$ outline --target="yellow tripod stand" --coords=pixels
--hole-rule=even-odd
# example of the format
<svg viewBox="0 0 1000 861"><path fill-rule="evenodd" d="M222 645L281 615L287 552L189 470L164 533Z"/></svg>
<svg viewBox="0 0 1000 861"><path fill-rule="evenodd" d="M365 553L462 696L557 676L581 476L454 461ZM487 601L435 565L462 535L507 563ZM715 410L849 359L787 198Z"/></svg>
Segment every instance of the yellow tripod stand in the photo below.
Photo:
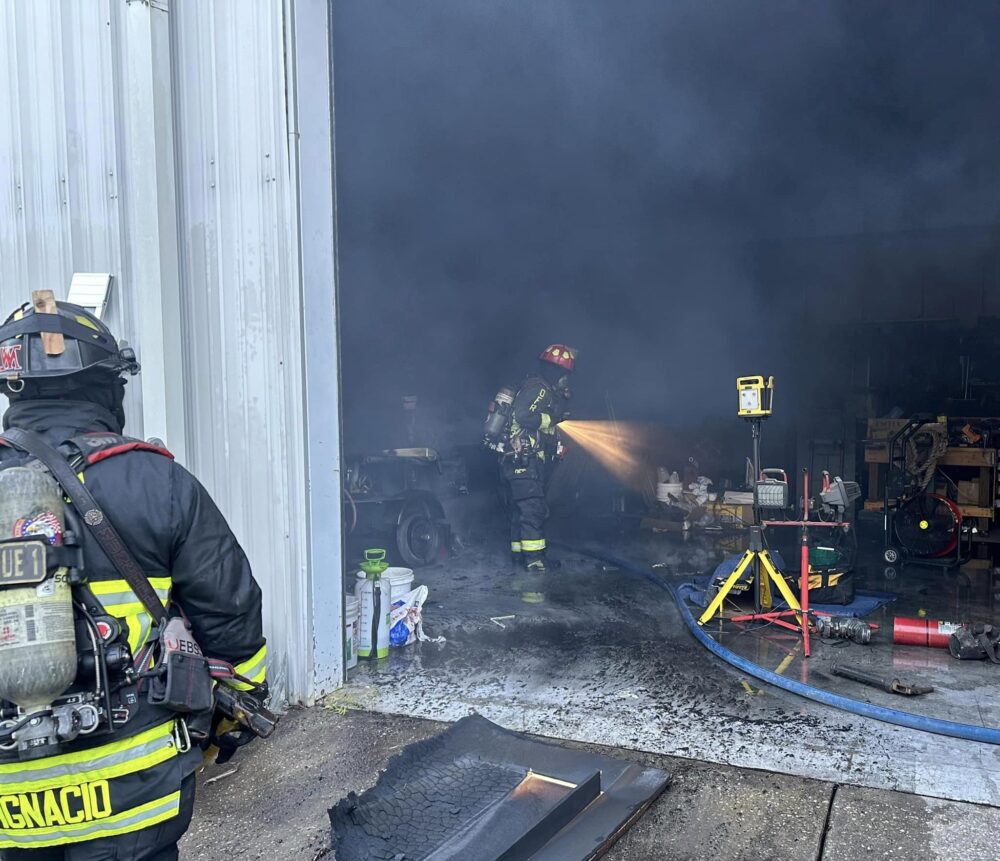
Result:
<svg viewBox="0 0 1000 861"><path fill-rule="evenodd" d="M703 625L714 617L717 612L721 614L723 602L750 566L754 565L755 573L756 604L766 616L772 605L771 583L775 585L791 610L800 611L801 607L798 600L774 565L768 552L763 546L762 526L755 526L750 529L751 537L750 548L746 550L740 561L698 620L699 624Z"/></svg>

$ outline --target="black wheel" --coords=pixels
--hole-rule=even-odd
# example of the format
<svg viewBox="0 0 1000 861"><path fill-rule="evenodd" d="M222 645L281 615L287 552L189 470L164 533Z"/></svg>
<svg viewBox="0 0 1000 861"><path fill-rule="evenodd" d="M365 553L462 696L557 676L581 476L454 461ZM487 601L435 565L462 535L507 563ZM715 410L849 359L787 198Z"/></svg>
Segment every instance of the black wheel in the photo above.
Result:
<svg viewBox="0 0 1000 861"><path fill-rule="evenodd" d="M441 547L441 532L437 523L427 513L417 512L403 519L396 528L397 550L408 566L417 567L429 565L436 561Z"/></svg>
<svg viewBox="0 0 1000 861"><path fill-rule="evenodd" d="M885 561L891 565L892 565L899 561L900 555L899 551L896 548L890 547L885 549L883 556Z"/></svg>

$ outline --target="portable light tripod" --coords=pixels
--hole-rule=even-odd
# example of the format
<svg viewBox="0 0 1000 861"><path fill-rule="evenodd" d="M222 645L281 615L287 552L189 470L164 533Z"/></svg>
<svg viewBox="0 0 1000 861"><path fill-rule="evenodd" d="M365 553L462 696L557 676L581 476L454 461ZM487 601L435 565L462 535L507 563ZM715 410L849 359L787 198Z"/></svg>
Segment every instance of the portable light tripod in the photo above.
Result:
<svg viewBox="0 0 1000 861"><path fill-rule="evenodd" d="M736 617L732 620L743 622L764 620L802 634L807 656L809 652L809 620L794 594L771 560L771 556L764 544L764 524L760 517L761 504L757 483L760 476L760 439L761 427L765 419L770 417L774 402L774 377L739 377L735 386L739 394L739 415L748 421L753 438L753 467L754 471L753 524L750 528L750 544L732 573L698 619L698 624L703 625L718 613L721 615L723 602L749 568L753 565L754 601L754 613ZM790 609L772 612L771 583L776 586ZM803 600L808 601L808 578L803 581ZM794 616L797 624L786 621L786 616Z"/></svg>
<svg viewBox="0 0 1000 861"><path fill-rule="evenodd" d="M703 625L719 613L726 598L751 566L753 570L755 614L739 617L740 621L762 618L795 631L806 630L807 620L802 616L800 603L774 564L764 544L759 494L755 485L753 504L753 524L750 528L749 546L737 565L699 618L699 624ZM772 414L774 382L772 377L755 376L738 378L737 383L739 398L739 415L749 421L752 433L754 481L761 475L760 450L762 422ZM772 582L790 609L779 614L769 612L772 606ZM794 625L780 617L786 615L796 615L798 624Z"/></svg>

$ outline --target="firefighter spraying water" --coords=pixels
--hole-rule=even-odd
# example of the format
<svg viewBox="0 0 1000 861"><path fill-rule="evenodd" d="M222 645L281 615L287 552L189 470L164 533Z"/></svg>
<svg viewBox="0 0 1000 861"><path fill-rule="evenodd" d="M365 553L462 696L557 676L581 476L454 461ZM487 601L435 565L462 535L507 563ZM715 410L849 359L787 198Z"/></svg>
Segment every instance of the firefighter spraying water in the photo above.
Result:
<svg viewBox="0 0 1000 861"><path fill-rule="evenodd" d="M547 547L544 530L548 515L545 490L555 464L562 457L562 446L556 434L557 426L567 418L570 395L569 379L575 368L576 350L564 345L553 344L540 353L537 371L526 378L517 390L510 387L502 387L491 404L484 428L484 445L499 455L501 476L507 491L510 520L511 552L514 563L538 574L559 566L547 557Z"/></svg>
<svg viewBox="0 0 1000 861"><path fill-rule="evenodd" d="M570 376L575 369L577 351L563 345L552 345L541 353L537 373L526 378L518 388L502 386L491 403L484 424L484 446L499 455L501 477L506 487L511 527L511 552L514 563L531 571L543 572L559 565L546 558L545 526L548 516L545 492L554 467L564 454L563 438L569 439L623 484L640 490L648 480L649 440L644 426L610 420L574 420L569 418Z"/></svg>

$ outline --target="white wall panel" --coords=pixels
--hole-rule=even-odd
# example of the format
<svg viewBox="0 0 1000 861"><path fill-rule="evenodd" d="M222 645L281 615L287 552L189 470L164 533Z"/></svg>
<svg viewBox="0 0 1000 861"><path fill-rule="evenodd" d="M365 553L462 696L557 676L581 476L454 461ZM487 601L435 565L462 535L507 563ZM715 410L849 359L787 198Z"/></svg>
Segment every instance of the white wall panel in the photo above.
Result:
<svg viewBox="0 0 1000 861"><path fill-rule="evenodd" d="M134 330L129 287L121 245L121 221L115 99L116 54L113 43L113 8L109 0L94 0L84 3L63 3L58 0L14 0L0 4L0 157L0 314L29 299L32 289L49 288L65 299L73 271L111 272L117 277L106 319L119 335L141 349ZM141 419L137 406L140 384L130 385L128 411L131 432L142 434Z"/></svg>
<svg viewBox="0 0 1000 861"><path fill-rule="evenodd" d="M149 330L150 303L166 294L129 280L149 262L136 248L168 249L155 275L181 285L181 343L150 344L158 355L145 358L184 375L184 461L211 491L246 549L265 594L265 628L271 645L273 686L292 700L306 699L340 681L339 452L332 193L332 122L310 124L312 148L302 156L296 123L294 64L306 60L291 34L298 7L306 27L329 27L326 0L225 0L129 4L128 0L6 0L0 4L0 234L0 305L4 310L28 298L33 287L49 286L64 298L73 271L107 271L117 277L106 319L144 355L139 332ZM158 183L139 182L150 124L143 125L141 92L151 92L157 107L153 145L164 132L157 96L171 87L172 149L158 147L152 164ZM306 338L327 343L330 382L311 372L309 385L322 409L307 407L303 345ZM329 204L316 192L308 206L300 205L297 182L316 182L308 171L328 157ZM306 254L311 281L302 283L300 224L307 224L319 254ZM169 52L165 53L143 14L169 16ZM131 385L130 433L141 435L141 386ZM329 69L325 34L309 31L318 58L309 69ZM155 218L142 218L150 187L162 190L172 174ZM174 205L178 248L172 253L163 217ZM315 525L329 522L329 539L315 541ZM309 503L318 485L324 512ZM323 110L323 99L312 99L308 111ZM322 310L310 321L306 301ZM163 387L162 374L145 385Z"/></svg>
<svg viewBox="0 0 1000 861"><path fill-rule="evenodd" d="M265 593L266 625L272 641L288 644L275 655L274 680L299 695L308 688L311 649L305 548L307 539L305 467L295 199L289 161L282 8L279 2L178 3L173 10L176 114L185 358L199 382L189 387L187 407L192 468L218 498L247 549Z"/></svg>

